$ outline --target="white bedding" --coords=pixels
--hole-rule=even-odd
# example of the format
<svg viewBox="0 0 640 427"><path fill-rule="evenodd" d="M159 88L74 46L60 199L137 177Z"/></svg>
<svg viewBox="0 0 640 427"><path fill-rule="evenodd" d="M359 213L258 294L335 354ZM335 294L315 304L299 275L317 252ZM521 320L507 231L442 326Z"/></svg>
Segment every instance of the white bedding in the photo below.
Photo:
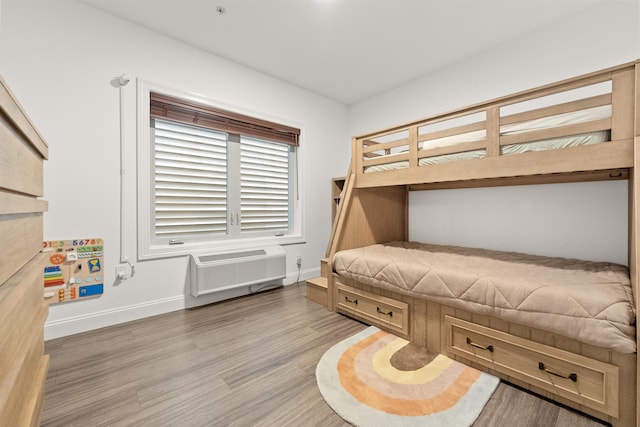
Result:
<svg viewBox="0 0 640 427"><path fill-rule="evenodd" d="M534 120L501 126L500 135L511 135L597 120L611 117L611 106L607 105L570 113L566 113ZM608 130L588 133L517 144L506 145L501 147L501 154L506 155L588 145L607 141L611 138ZM440 138L424 142L420 149L426 149L453 146L461 143L482 141L486 138L486 130L481 130L452 136ZM478 159L486 156L486 149L475 150L423 158L419 160L419 165L431 165L462 160ZM408 160L365 167L365 173L408 168Z"/></svg>

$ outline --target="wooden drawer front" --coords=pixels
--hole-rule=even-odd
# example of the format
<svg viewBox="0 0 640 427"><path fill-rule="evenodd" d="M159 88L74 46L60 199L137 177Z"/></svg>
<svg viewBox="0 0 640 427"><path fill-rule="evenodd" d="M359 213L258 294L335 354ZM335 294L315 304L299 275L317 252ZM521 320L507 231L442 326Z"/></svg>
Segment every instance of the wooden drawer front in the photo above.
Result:
<svg viewBox="0 0 640 427"><path fill-rule="evenodd" d="M42 213L38 214L12 215L0 215L0 234L3 240L0 250L0 285L16 272L35 255L39 253L42 248L43 232Z"/></svg>
<svg viewBox="0 0 640 427"><path fill-rule="evenodd" d="M34 197L15 194L4 191L0 189L0 215L18 214L41 213L46 211L48 207L48 203L45 201Z"/></svg>
<svg viewBox="0 0 640 427"><path fill-rule="evenodd" d="M0 187L22 193L38 196L42 196L43 192L43 160L42 155L29 146L27 142L17 134L17 132L11 129L9 124L0 115Z"/></svg>
<svg viewBox="0 0 640 427"><path fill-rule="evenodd" d="M48 364L48 357L43 356L44 348L43 328L48 312L48 306L43 302L42 273L46 255L40 253L9 279L0 288L0 335L3 339L0 354L0 425L38 425L41 410L44 385Z"/></svg>
<svg viewBox="0 0 640 427"><path fill-rule="evenodd" d="M377 326L385 327L406 336L409 334L409 309L407 304L388 298L353 288L347 285L337 282L337 307L342 311L353 314L368 321Z"/></svg>
<svg viewBox="0 0 640 427"><path fill-rule="evenodd" d="M0 351L0 378L4 378L13 368L13 364L18 358L18 352L23 341L34 334L41 335L48 310L43 298L43 268L45 258L44 254L38 254L26 265L0 286L0 337L2 337L2 351Z"/></svg>
<svg viewBox="0 0 640 427"><path fill-rule="evenodd" d="M449 316L445 316L444 322L446 342L444 346L445 351L490 368L586 406L617 418L618 414L619 368L615 366L498 331Z"/></svg>

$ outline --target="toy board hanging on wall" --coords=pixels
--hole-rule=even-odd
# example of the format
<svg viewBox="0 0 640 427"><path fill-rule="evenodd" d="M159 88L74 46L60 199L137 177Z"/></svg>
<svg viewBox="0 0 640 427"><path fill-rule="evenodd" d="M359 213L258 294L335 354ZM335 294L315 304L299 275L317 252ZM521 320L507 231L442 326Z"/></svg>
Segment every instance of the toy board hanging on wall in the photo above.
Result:
<svg viewBox="0 0 640 427"><path fill-rule="evenodd" d="M42 252L50 255L46 258L44 270L44 297L46 302L50 304L79 300L91 297L98 297L103 294L104 287L103 240L98 238L92 239L44 241Z"/></svg>

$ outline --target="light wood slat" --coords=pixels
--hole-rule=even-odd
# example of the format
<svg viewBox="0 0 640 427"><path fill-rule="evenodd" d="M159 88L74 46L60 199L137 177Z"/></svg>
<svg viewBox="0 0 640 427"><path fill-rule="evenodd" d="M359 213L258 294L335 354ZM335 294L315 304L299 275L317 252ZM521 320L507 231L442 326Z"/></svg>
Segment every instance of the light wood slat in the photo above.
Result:
<svg viewBox="0 0 640 427"><path fill-rule="evenodd" d="M362 144L358 144L355 139L352 139L352 153L356 153L352 157L350 163L349 168L347 172L347 176L353 173L362 173L364 169L363 164L363 148Z"/></svg>
<svg viewBox="0 0 640 427"><path fill-rule="evenodd" d="M368 137L355 137L362 141L366 141L367 145L371 143L375 143L374 139L379 138L385 138L395 134L401 133L406 131L410 126L399 126L389 129L385 129L369 134Z"/></svg>
<svg viewBox="0 0 640 427"><path fill-rule="evenodd" d="M487 142L486 140L479 141L460 143L454 145L420 150L418 153L418 158L423 158L447 154L452 154L469 151L481 149L485 149Z"/></svg>
<svg viewBox="0 0 640 427"><path fill-rule="evenodd" d="M555 115L563 114L611 104L612 96L610 93L596 96L546 107L509 115L505 115L500 118L500 124L505 125L554 116Z"/></svg>
<svg viewBox="0 0 640 427"><path fill-rule="evenodd" d="M27 145L24 140L20 139L0 120L0 187L17 192L38 196L43 196L43 174L42 172L43 160L40 154L36 152Z"/></svg>
<svg viewBox="0 0 640 427"><path fill-rule="evenodd" d="M486 129L486 121L478 122L449 128L433 132L420 134L418 140L419 142L423 142L445 137L459 135L463 134L482 130Z"/></svg>
<svg viewBox="0 0 640 427"><path fill-rule="evenodd" d="M634 70L626 70L622 72L615 73L613 77L612 110L612 139L621 139L632 138L634 134L633 130L634 116L640 113L634 114L634 99L635 75Z"/></svg>
<svg viewBox="0 0 640 427"><path fill-rule="evenodd" d="M427 342L430 338L427 330L429 310L427 301L417 301L408 301L410 310L413 314L411 327L412 335L412 342L421 347L427 347Z"/></svg>
<svg viewBox="0 0 640 427"><path fill-rule="evenodd" d="M416 167L418 164L418 128L412 128L409 133L409 167Z"/></svg>
<svg viewBox="0 0 640 427"><path fill-rule="evenodd" d="M441 352L440 344L441 342L441 332L439 319L441 318L442 314L440 305L425 301L427 311L426 315L426 324L421 324L425 332L421 333L426 336L426 340L425 347L435 352ZM416 332L420 334L420 331Z"/></svg>
<svg viewBox="0 0 640 427"><path fill-rule="evenodd" d="M366 158L374 158L383 156L386 154L370 153L365 153L362 155Z"/></svg>
<svg viewBox="0 0 640 427"><path fill-rule="evenodd" d="M393 162L409 160L409 152L404 152L406 153L401 153L389 155L382 157L375 157L377 158L363 160L363 166L365 167L383 164L393 163Z"/></svg>
<svg viewBox="0 0 640 427"><path fill-rule="evenodd" d="M487 111L486 125L487 129L486 142L486 157L492 157L500 155L500 148L499 144L500 138L500 127L502 123L502 119L500 117L500 113L499 109L496 105L495 107L490 107Z"/></svg>
<svg viewBox="0 0 640 427"><path fill-rule="evenodd" d="M501 106L501 107L548 96L605 82L611 81L614 73L629 67L633 64L627 63L619 66L576 77L553 83L534 89L528 90L510 95L501 100L494 103Z"/></svg>
<svg viewBox="0 0 640 427"><path fill-rule="evenodd" d="M629 177L629 169L617 169L615 170L588 171L525 176L506 178L489 178L469 181L465 183L465 188L474 188L504 186L533 185L559 183L600 181L617 180L627 180ZM418 184L409 186L409 191L435 190L460 188L460 184L456 182L441 182L443 183L423 184Z"/></svg>
<svg viewBox="0 0 640 427"><path fill-rule="evenodd" d="M611 129L611 120L610 118L577 124L562 126L546 129L511 135L502 135L500 138L500 146L529 142L538 141L551 138L570 136L597 131Z"/></svg>
<svg viewBox="0 0 640 427"><path fill-rule="evenodd" d="M48 208L48 204L46 201L17 194L9 193L0 190L0 215L13 214L18 214L34 212L46 212Z"/></svg>
<svg viewBox="0 0 640 427"><path fill-rule="evenodd" d="M0 109L26 137L29 142L40 154L42 158L48 159L48 146L29 118L22 107L18 102L6 83L2 77L0 77Z"/></svg>
<svg viewBox="0 0 640 427"><path fill-rule="evenodd" d="M409 143L409 138L403 138L397 140L377 143L376 145L366 145L363 149L363 153L370 153L376 151L385 150L394 148L398 147L407 146Z"/></svg>

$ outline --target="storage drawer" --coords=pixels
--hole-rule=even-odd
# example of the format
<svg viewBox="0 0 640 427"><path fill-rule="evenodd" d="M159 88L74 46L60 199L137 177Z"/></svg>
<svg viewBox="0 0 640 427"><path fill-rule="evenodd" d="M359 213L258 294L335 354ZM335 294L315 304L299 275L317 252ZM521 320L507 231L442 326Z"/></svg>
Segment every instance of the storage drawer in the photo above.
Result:
<svg viewBox="0 0 640 427"><path fill-rule="evenodd" d="M352 314L372 324L398 333L404 336L409 336L409 309L408 304L361 290L349 286L336 281L337 293L337 309L348 314Z"/></svg>
<svg viewBox="0 0 640 427"><path fill-rule="evenodd" d="M502 373L611 416L618 418L619 368L615 366L498 331L445 315L444 320L444 347L446 352L490 368Z"/></svg>
<svg viewBox="0 0 640 427"><path fill-rule="evenodd" d="M42 248L43 230L42 213L33 213L35 214L13 215L0 215L0 235L3 239L3 244L0 250L0 285L20 269L26 263L32 258L39 253Z"/></svg>

